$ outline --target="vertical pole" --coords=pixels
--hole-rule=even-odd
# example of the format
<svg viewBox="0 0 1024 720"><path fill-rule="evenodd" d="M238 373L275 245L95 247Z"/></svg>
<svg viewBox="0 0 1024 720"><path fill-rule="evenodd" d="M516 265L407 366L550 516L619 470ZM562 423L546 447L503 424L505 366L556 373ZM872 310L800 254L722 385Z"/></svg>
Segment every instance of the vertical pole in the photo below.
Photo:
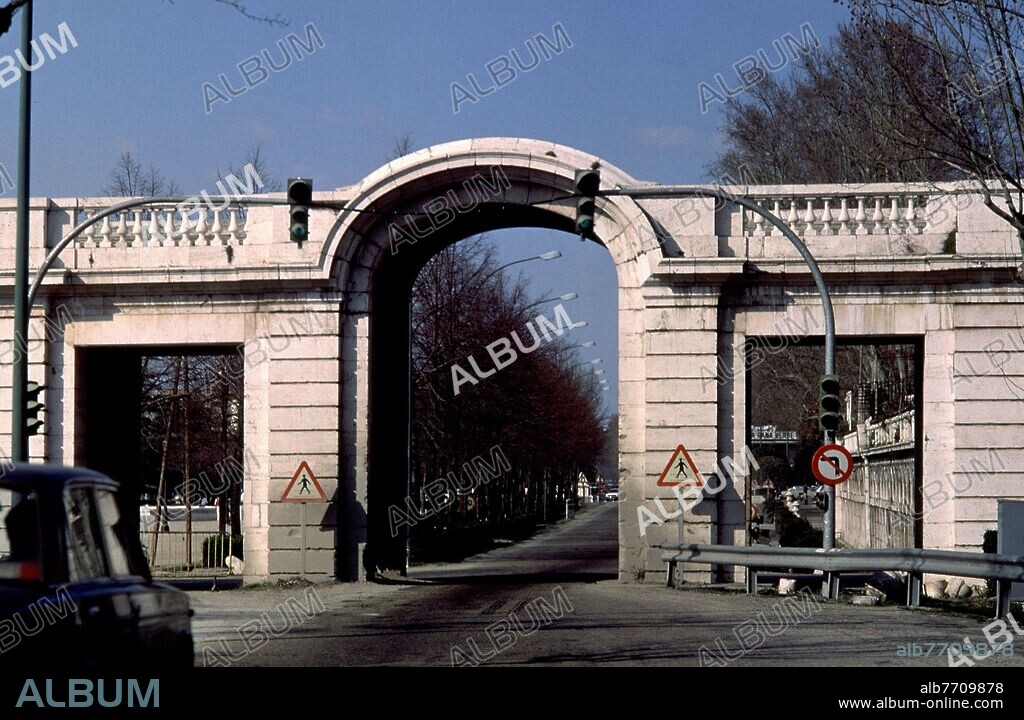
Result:
<svg viewBox="0 0 1024 720"><path fill-rule="evenodd" d="M835 548L836 502L836 491L834 486L827 484L825 489L828 504L824 519L823 547L826 551ZM835 336L833 327L830 332L826 332L825 357L825 374L835 374ZM824 444L831 444L833 440L832 433L824 430L823 437Z"/></svg>
<svg viewBox="0 0 1024 720"><path fill-rule="evenodd" d="M19 143L17 194L17 230L16 237L13 338L14 344L14 356L12 398L12 459L17 462L28 461L28 442L25 423L25 410L28 363L27 350L28 318L27 305L29 226L31 87L32 71L23 68L20 89ZM32 14L33 0L29 0L21 9L22 17L22 56L31 64Z"/></svg>
<svg viewBox="0 0 1024 720"><path fill-rule="evenodd" d="M191 402L190 389L190 365L188 356L184 356L182 360L184 372L184 394L182 408L182 428L184 461L183 466L185 479L184 484L185 530L185 561L190 571L193 562L192 553L192 521L190 464L191 460L190 443L191 421L190 406Z"/></svg>
<svg viewBox="0 0 1024 720"><path fill-rule="evenodd" d="M300 578L305 581L306 573L306 502L302 502L300 514L301 520L301 527L300 540L301 544L300 557Z"/></svg>

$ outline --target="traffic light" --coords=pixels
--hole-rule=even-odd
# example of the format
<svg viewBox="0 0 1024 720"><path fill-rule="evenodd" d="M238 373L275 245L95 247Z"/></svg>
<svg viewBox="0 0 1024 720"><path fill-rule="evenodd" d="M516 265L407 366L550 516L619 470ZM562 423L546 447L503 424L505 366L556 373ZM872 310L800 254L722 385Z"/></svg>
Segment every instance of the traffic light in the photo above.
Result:
<svg viewBox="0 0 1024 720"><path fill-rule="evenodd" d="M308 206L312 200L312 180L303 178L292 178L288 180L287 195L289 203L290 235L291 239L300 245L308 238L308 228L309 210Z"/></svg>
<svg viewBox="0 0 1024 720"><path fill-rule="evenodd" d="M834 433L838 431L840 422L840 415L839 380L837 375L833 374L822 375L819 386L819 428L824 431Z"/></svg>
<svg viewBox="0 0 1024 720"><path fill-rule="evenodd" d="M38 434L44 422L39 417L40 412L44 409L45 405L39 401L39 396L46 386L33 382L28 382L26 386L26 391L25 395L26 401L25 413L26 423L26 436L32 436Z"/></svg>
<svg viewBox="0 0 1024 720"><path fill-rule="evenodd" d="M576 216L575 231L582 237L593 237L594 229L596 206L595 199L600 183L600 174L598 170L592 169L576 170L574 186L576 199Z"/></svg>

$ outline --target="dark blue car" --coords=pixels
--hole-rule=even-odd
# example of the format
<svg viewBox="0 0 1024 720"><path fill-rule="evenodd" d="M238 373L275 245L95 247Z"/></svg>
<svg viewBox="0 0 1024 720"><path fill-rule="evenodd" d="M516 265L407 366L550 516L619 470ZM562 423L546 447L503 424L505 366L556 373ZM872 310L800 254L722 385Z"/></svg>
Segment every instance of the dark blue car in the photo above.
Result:
<svg viewBox="0 0 1024 720"><path fill-rule="evenodd" d="M75 668L192 666L193 646L188 598L183 592L152 581L136 528L126 520L118 504L118 484L105 476L86 469L18 463L0 474L0 666L37 666Z"/></svg>

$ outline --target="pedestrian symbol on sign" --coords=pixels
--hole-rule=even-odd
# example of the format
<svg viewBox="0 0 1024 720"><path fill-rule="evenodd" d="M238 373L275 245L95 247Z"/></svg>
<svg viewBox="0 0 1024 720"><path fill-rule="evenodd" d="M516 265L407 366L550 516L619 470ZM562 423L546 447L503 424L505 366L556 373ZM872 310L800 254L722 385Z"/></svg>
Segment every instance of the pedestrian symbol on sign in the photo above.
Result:
<svg viewBox="0 0 1024 720"><path fill-rule="evenodd" d="M302 461L281 497L281 502L327 502L327 498L315 475L306 461Z"/></svg>
<svg viewBox="0 0 1024 720"><path fill-rule="evenodd" d="M684 462L684 459L680 457L677 463L677 471L676 476L677 478L681 476L685 478L687 477L686 466Z"/></svg>

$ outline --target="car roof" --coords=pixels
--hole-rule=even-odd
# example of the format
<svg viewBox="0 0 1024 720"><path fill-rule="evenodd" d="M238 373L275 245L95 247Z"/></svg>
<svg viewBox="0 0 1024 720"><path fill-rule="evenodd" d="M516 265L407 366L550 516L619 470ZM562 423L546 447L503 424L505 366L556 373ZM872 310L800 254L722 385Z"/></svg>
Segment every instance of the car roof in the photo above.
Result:
<svg viewBox="0 0 1024 720"><path fill-rule="evenodd" d="M0 467L0 484L8 486L16 486L53 491L75 482L84 481L90 484L101 484L116 488L117 483L105 475L85 468L47 464L21 463L8 463Z"/></svg>

